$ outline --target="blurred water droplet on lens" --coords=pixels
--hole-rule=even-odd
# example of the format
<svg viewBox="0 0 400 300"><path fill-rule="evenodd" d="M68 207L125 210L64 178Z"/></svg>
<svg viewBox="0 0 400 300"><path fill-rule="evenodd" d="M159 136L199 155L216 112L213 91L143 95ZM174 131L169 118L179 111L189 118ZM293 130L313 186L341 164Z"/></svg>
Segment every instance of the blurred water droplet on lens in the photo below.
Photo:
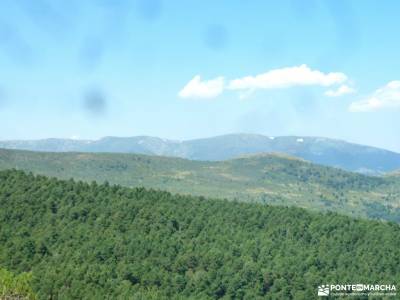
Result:
<svg viewBox="0 0 400 300"><path fill-rule="evenodd" d="M351 1L338 0L336 1L332 1L320 2L324 3L332 19L335 31L335 35L332 35L332 46L318 59L321 61L327 66L332 68L336 68L357 57L357 52L359 51L360 43L360 35L357 21Z"/></svg>
<svg viewBox="0 0 400 300"><path fill-rule="evenodd" d="M162 9L162 1L160 0L138 0L137 5L138 11L140 15L144 18L152 21L156 19L161 15Z"/></svg>
<svg viewBox="0 0 400 300"><path fill-rule="evenodd" d="M14 27L12 27L7 24L0 21L0 50L11 59L14 63L25 66L29 65L33 60L33 55L31 47L21 35L19 31Z"/></svg>
<svg viewBox="0 0 400 300"><path fill-rule="evenodd" d="M105 114L107 109L107 103L106 98L104 94L101 90L97 89L93 89L88 91L87 91L84 96L83 103L84 109L91 114L95 116L100 116Z"/></svg>
<svg viewBox="0 0 400 300"><path fill-rule="evenodd" d="M317 13L318 4L316 1L312 0L305 1L291 0L289 5L291 5L293 10L297 17L305 21L308 21L315 16L318 12Z"/></svg>
<svg viewBox="0 0 400 300"><path fill-rule="evenodd" d="M295 110L298 114L309 115L307 114L312 113L316 111L318 107L318 102L315 95L311 90L305 89L293 89L292 93L293 97L293 101L292 103Z"/></svg>
<svg viewBox="0 0 400 300"><path fill-rule="evenodd" d="M0 86L0 109L5 106L6 102L6 96L4 91Z"/></svg>
<svg viewBox="0 0 400 300"><path fill-rule="evenodd" d="M60 38L72 27L74 18L77 14L77 7L74 1L64 1L66 2L55 1L37 0L33 1L29 0L18 0L15 1L36 26L42 31L50 35L54 38Z"/></svg>
<svg viewBox="0 0 400 300"><path fill-rule="evenodd" d="M208 26L205 33L204 38L205 45L211 49L216 50L220 50L227 46L228 38L228 33L225 27L221 25L215 24L217 25L212 25Z"/></svg>

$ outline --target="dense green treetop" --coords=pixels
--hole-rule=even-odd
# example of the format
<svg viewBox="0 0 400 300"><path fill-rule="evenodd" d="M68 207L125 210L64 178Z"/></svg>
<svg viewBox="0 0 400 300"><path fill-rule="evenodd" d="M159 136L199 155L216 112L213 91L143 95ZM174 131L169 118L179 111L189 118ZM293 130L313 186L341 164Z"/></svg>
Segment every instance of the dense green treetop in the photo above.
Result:
<svg viewBox="0 0 400 300"><path fill-rule="evenodd" d="M335 283L398 284L400 280L400 227L395 223L356 219L332 213L314 213L301 209L185 196L141 188L132 189L108 184L87 183L71 180L60 180L11 170L0 172L0 265L14 273L32 272L32 288L39 299L315 299L318 285Z"/></svg>
<svg viewBox="0 0 400 300"><path fill-rule="evenodd" d="M30 273L23 273L16 275L9 271L3 268L0 268L0 299L10 300L15 299L19 299L32 300L36 299L36 296L32 290L31 286L32 274Z"/></svg>

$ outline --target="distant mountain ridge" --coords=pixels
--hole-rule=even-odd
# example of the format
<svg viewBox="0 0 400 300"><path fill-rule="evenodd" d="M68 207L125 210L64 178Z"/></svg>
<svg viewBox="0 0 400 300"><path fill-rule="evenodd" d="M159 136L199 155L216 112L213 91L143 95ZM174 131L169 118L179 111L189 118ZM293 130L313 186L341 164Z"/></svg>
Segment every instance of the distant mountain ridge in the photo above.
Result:
<svg viewBox="0 0 400 300"><path fill-rule="evenodd" d="M212 161L225 160L251 154L276 152L298 157L319 164L340 168L351 171L375 175L394 171L400 168L400 153L363 145L355 144L340 140L318 137L308 137L292 136L272 137L254 134L231 134L214 137L183 141L177 141L146 136L126 137L107 137L97 140L51 139L24 141L20 140L12 141L0 141L0 148L52 152L99 152L122 153L133 153L177 157L195 160L208 160Z"/></svg>

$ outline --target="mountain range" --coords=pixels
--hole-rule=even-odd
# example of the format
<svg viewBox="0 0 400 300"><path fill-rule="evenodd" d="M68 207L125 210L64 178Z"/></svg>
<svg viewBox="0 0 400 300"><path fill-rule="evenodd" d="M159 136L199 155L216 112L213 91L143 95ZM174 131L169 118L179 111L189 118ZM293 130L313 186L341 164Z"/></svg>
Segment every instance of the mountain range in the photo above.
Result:
<svg viewBox="0 0 400 300"><path fill-rule="evenodd" d="M107 137L97 140L56 139L0 141L0 148L52 152L91 152L130 153L178 157L192 160L215 161L231 159L250 154L263 153L282 153L301 158L314 163L340 168L351 171L374 175L390 172L400 169L400 153L363 145L355 144L340 140L318 137L311 137L289 136L275 137L253 134L231 134L215 137L183 141L177 141L145 136L127 137Z"/></svg>

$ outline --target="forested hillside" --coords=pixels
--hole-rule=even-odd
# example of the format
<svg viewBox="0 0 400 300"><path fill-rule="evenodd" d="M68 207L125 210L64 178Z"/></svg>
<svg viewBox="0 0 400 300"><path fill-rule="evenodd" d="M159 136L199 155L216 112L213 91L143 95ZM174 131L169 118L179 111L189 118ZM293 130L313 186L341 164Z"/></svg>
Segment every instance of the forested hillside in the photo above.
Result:
<svg viewBox="0 0 400 300"><path fill-rule="evenodd" d="M72 180L62 181L11 170L0 172L0 266L15 273L32 272L32 285L34 293L41 299L297 299L316 299L317 285L331 283L368 283L395 284L400 282L400 228L398 224L354 219L332 213L320 214L297 208L275 207L259 204L207 199L200 197L183 196L141 188L132 189L104 184L76 182Z"/></svg>
<svg viewBox="0 0 400 300"><path fill-rule="evenodd" d="M296 158L274 154L249 156L232 160L216 162L206 162L156 156L127 154L89 153L47 153L0 149L0 169L16 168L44 175L53 176L65 179L73 178L90 182L94 180L101 182L107 181L111 183L131 187L141 186L166 190L174 193L189 194L220 198L237 199L241 201L256 201L265 203L296 206L322 211L330 210L350 215L382 219L400 222L400 177L372 177L317 165Z"/></svg>

